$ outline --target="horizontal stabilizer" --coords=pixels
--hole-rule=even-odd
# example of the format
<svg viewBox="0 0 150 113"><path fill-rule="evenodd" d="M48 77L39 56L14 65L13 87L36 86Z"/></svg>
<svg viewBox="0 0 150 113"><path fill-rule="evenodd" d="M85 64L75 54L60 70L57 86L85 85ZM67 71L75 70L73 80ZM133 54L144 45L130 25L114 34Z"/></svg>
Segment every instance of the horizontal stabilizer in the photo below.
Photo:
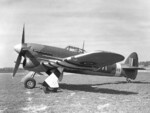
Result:
<svg viewBox="0 0 150 113"><path fill-rule="evenodd" d="M147 70L145 68L132 66L132 67L125 66L121 67L125 70Z"/></svg>

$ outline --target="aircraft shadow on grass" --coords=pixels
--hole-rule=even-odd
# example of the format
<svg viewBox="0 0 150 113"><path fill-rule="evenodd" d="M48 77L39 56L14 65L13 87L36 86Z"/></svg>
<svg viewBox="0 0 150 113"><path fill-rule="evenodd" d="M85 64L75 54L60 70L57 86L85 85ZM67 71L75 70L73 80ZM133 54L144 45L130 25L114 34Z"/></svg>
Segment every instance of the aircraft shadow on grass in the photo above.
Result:
<svg viewBox="0 0 150 113"><path fill-rule="evenodd" d="M99 85L103 85L116 84L150 84L150 82L140 81L132 81L129 83L125 81L119 81L115 82L112 82L99 84Z"/></svg>
<svg viewBox="0 0 150 113"><path fill-rule="evenodd" d="M138 94L137 92L125 91L113 89L106 88L102 88L94 87L95 86L107 85L120 84L150 84L150 82L140 81L133 81L130 83L125 82L127 81L118 81L116 82L103 83L99 84L71 84L61 83L60 86L61 89L71 90L75 90L88 92L101 93L112 94L116 94L127 95ZM40 83L38 84L43 84L41 83Z"/></svg>
<svg viewBox="0 0 150 113"><path fill-rule="evenodd" d="M130 83L137 84L150 84L150 82L140 81L134 81Z"/></svg>
<svg viewBox="0 0 150 113"><path fill-rule="evenodd" d="M71 90L75 90L89 92L99 93L114 94L128 95L135 94L139 94L137 92L125 91L112 89L106 88L102 88L94 87L92 86L103 85L101 84L91 84L93 85L89 84L79 84L81 85L73 84L66 84L62 83L64 84L60 84L60 88L62 89Z"/></svg>

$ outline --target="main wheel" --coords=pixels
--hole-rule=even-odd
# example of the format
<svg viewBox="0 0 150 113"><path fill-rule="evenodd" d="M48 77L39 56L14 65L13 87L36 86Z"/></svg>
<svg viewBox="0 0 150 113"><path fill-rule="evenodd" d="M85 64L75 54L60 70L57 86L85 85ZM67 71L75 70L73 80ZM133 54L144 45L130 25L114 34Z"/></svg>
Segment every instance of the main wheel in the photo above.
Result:
<svg viewBox="0 0 150 113"><path fill-rule="evenodd" d="M27 78L24 82L24 87L30 89L31 89L35 88L36 84L36 82L34 78Z"/></svg>

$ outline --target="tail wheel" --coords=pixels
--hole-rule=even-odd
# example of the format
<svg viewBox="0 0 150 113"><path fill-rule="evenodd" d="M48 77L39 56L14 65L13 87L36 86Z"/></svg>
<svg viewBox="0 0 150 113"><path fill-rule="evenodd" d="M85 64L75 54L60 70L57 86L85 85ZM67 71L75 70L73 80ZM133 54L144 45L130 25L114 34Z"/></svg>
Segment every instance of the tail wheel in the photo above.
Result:
<svg viewBox="0 0 150 113"><path fill-rule="evenodd" d="M24 87L30 89L31 89L35 88L36 84L36 82L34 78L27 78L24 82Z"/></svg>
<svg viewBox="0 0 150 113"><path fill-rule="evenodd" d="M131 82L130 78L126 78L127 83L131 83L132 81Z"/></svg>

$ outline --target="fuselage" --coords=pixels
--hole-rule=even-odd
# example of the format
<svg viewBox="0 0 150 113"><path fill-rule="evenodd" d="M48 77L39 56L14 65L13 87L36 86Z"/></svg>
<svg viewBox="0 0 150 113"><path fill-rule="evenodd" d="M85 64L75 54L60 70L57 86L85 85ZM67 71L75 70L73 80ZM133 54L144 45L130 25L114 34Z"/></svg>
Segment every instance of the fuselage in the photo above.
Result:
<svg viewBox="0 0 150 113"><path fill-rule="evenodd" d="M52 58L50 57L61 58L65 58L71 56L73 56L81 53L70 51L64 48L61 48L49 46L38 44L31 43L27 43L27 47L31 47L31 49L30 50L35 57L46 58L50 58L48 57Z"/></svg>
<svg viewBox="0 0 150 113"><path fill-rule="evenodd" d="M27 53L26 54L26 66L24 62L24 67L26 70L35 71L39 71L39 72L43 71L47 71L49 69L44 67L42 66L44 65L40 65L44 60L46 61L51 59L56 60L63 60L65 58L80 54L82 54L82 52L70 50L67 49L69 48L61 48L49 46L38 44L30 43L26 43L25 45L29 50L31 54ZM64 72L76 73L83 74L97 75L106 76L123 76L124 74L120 64L116 63L118 64L115 64L103 67L100 67L96 69L90 70L88 70L72 69L66 68L65 67Z"/></svg>

